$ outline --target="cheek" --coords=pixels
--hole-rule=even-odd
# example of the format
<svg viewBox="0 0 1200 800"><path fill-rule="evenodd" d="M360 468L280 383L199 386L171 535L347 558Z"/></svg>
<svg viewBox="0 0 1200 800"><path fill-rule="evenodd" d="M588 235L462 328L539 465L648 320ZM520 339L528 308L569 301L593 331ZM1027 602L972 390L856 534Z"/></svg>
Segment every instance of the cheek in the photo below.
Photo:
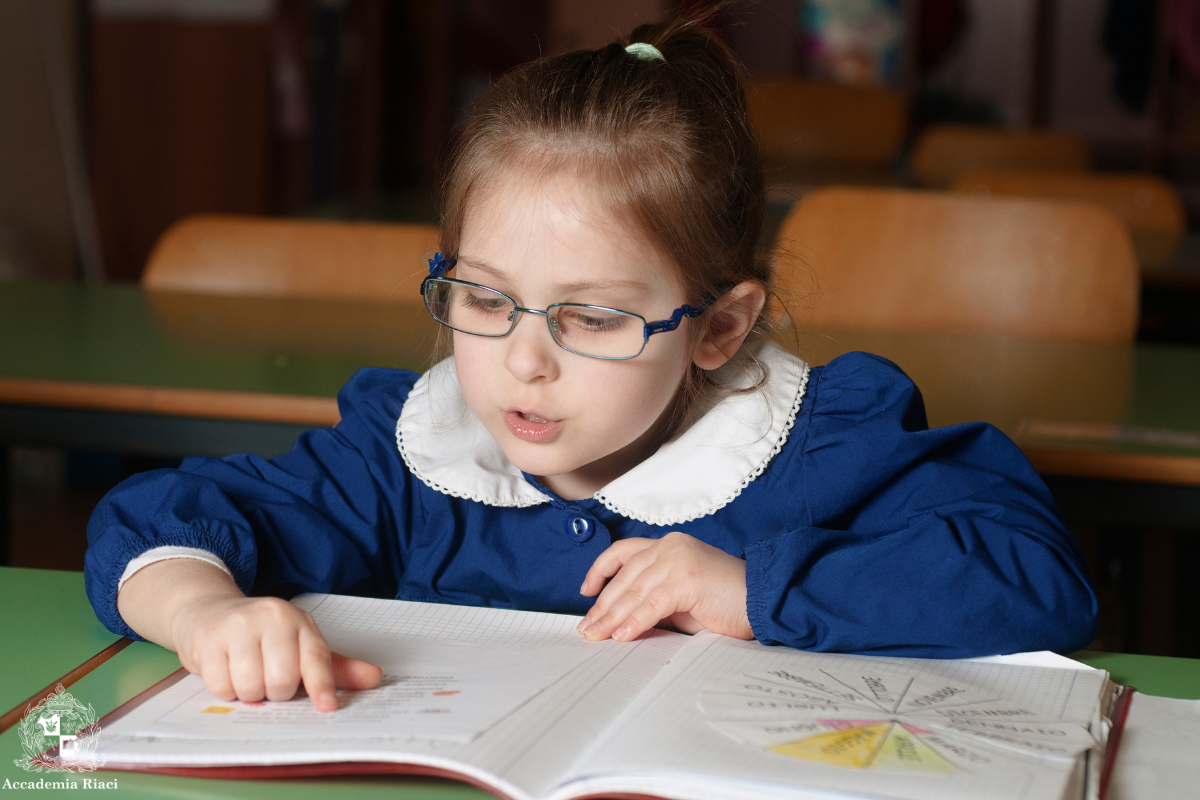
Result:
<svg viewBox="0 0 1200 800"><path fill-rule="evenodd" d="M649 428L668 407L682 382L685 365L674 360L643 359L639 358L628 362L609 362L609 368L592 377L587 395L589 404L597 411L610 429L636 428L635 437Z"/></svg>
<svg viewBox="0 0 1200 800"><path fill-rule="evenodd" d="M472 408L489 394L489 386L493 379L491 371L496 361L495 355L488 352L488 340L455 332L454 336L453 351L456 371L464 397Z"/></svg>

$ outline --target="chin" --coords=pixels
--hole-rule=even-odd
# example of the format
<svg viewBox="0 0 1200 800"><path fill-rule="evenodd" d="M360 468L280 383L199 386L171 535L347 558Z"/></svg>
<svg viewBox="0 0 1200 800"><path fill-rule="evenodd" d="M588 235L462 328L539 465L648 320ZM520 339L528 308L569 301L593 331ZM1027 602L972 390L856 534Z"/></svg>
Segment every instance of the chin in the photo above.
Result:
<svg viewBox="0 0 1200 800"><path fill-rule="evenodd" d="M534 445L518 442L502 448L509 461L523 472L537 476L554 476L570 472L582 466L576 459L565 459L558 453L552 452L553 445Z"/></svg>

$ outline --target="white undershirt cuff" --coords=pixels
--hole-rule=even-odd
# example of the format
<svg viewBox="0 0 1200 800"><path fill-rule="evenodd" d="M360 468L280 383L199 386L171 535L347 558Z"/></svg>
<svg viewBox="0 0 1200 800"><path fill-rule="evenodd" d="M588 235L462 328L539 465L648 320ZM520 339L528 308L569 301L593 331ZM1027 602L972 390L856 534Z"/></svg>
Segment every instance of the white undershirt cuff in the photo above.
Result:
<svg viewBox="0 0 1200 800"><path fill-rule="evenodd" d="M233 578L232 574L222 559L210 552L199 548L176 546L160 546L146 551L129 561L118 583L118 593L125 582L141 569L156 562L172 559L185 558L203 561L217 567Z"/></svg>

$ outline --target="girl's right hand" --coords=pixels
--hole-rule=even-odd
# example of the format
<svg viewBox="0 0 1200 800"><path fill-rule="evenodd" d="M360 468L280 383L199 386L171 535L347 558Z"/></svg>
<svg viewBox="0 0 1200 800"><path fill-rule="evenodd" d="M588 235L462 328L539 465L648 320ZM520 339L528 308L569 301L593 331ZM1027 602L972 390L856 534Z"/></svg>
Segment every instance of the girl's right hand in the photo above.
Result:
<svg viewBox="0 0 1200 800"><path fill-rule="evenodd" d="M145 638L175 651L186 670L202 677L208 690L223 700L280 701L291 699L302 682L317 711L333 711L338 707L335 688L358 690L374 688L382 680L382 670L376 665L332 653L310 614L283 600L270 597L245 597L227 573L208 563L192 559L173 559L149 564L130 577L121 588L117 600L119 614L132 629Z"/></svg>
<svg viewBox="0 0 1200 800"><path fill-rule="evenodd" d="M332 653L310 614L285 601L274 597L243 597L200 598L177 609L172 626L172 637L183 668L202 677L209 692L224 700L259 701L285 701L294 697L301 682L317 711L333 711L339 707L334 688L361 690L373 688L381 682L381 667Z"/></svg>

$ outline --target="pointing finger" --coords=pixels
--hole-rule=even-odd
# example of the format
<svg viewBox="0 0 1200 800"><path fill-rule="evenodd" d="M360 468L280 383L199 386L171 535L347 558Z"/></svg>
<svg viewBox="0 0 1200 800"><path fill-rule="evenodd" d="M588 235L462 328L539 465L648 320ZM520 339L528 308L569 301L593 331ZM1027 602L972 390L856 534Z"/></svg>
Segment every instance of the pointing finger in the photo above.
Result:
<svg viewBox="0 0 1200 800"><path fill-rule="evenodd" d="M335 685L339 688L354 690L365 690L374 688L380 684L383 675L381 667L362 660L347 657L336 653L332 653L332 672Z"/></svg>
<svg viewBox="0 0 1200 800"><path fill-rule="evenodd" d="M323 636L305 628L300 631L300 673L306 690L315 708L319 711L325 712L337 710L338 706L332 668L332 656Z"/></svg>

